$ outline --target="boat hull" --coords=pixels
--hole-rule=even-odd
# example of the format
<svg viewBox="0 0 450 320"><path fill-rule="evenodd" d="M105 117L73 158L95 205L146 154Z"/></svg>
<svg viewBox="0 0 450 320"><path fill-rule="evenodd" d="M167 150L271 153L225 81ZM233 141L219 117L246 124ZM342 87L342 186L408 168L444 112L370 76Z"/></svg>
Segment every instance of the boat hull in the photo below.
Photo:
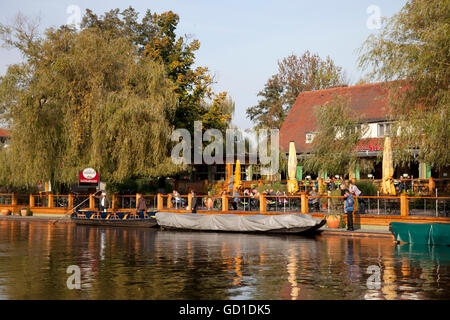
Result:
<svg viewBox="0 0 450 320"><path fill-rule="evenodd" d="M111 227L134 227L153 228L158 226L157 222L154 216L154 211L153 213L149 213L145 216L141 214L137 217L133 218L129 218L128 216L132 212L118 212L116 218L111 218L111 213L99 213L91 211L85 212L75 213L71 216L71 220L78 225L102 226Z"/></svg>
<svg viewBox="0 0 450 320"><path fill-rule="evenodd" d="M287 235L285 234L296 235L313 235L317 234L321 232L320 228L326 224L326 220L322 220L321 223L315 226L305 227L291 228L287 228L277 229L265 231L240 231L218 230L207 230L193 229L181 228L166 226L159 226L163 230L169 230L187 232L208 232L231 233L236 233L259 234L282 234Z"/></svg>
<svg viewBox="0 0 450 320"><path fill-rule="evenodd" d="M303 214L263 215L258 214L252 215L218 214L179 214L171 212L157 212L155 215L159 225L164 229L171 230L209 232L248 233L259 234L312 234L317 232L327 221Z"/></svg>
<svg viewBox="0 0 450 320"><path fill-rule="evenodd" d="M450 246L450 224L440 223L427 223L423 224L415 223L409 223L392 222L390 225L390 229L393 234L396 241L406 243L416 244L435 245Z"/></svg>

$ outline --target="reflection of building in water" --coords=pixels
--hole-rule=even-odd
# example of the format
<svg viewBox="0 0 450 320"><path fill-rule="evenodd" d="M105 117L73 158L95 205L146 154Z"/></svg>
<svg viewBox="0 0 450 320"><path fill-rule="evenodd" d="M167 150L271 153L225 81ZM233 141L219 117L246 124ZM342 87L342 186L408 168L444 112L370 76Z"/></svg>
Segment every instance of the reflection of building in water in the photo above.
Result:
<svg viewBox="0 0 450 320"><path fill-rule="evenodd" d="M300 289L298 286L296 274L298 266L297 263L297 257L295 248L290 247L288 251L289 252L288 257L287 271L288 273L288 281L291 285L291 300L295 300L298 298Z"/></svg>
<svg viewBox="0 0 450 320"><path fill-rule="evenodd" d="M242 279L242 270L241 272L242 264L242 258L240 245L237 245L236 250L236 254L234 260L234 269L236 276L233 280L233 284L235 285L239 285Z"/></svg>
<svg viewBox="0 0 450 320"><path fill-rule="evenodd" d="M187 245L187 251L188 265L191 266L193 265L193 257L192 242L189 240L186 245Z"/></svg>

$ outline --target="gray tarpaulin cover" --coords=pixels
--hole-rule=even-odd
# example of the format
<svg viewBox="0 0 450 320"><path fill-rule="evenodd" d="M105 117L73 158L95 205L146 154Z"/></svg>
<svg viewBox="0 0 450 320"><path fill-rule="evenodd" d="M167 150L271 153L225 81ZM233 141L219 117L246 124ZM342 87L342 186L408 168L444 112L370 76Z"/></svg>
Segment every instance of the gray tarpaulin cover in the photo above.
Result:
<svg viewBox="0 0 450 320"><path fill-rule="evenodd" d="M288 228L311 227L320 224L321 220L306 214L297 214L275 215L266 216L264 215L250 215L218 214L206 215L200 214L192 214L190 213L182 214L166 212L157 212L156 217L157 221L160 226L184 229L203 230L238 231L267 231Z"/></svg>

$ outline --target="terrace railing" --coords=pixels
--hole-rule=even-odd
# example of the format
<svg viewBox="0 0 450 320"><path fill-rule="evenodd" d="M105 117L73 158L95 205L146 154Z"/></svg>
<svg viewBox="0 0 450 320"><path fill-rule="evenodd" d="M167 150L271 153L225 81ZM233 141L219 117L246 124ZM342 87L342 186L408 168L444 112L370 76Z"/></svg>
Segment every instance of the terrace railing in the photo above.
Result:
<svg viewBox="0 0 450 320"><path fill-rule="evenodd" d="M247 213L277 214L290 213L328 213L333 210L343 212L344 196L318 195L312 196L305 193L295 195L261 195L257 196L231 195L196 195L196 207L198 212ZM363 215L374 216L425 217L450 218L450 197L411 197L405 194L398 196L367 196L355 197L356 207L356 213ZM78 206L82 209L93 209L98 208L99 198L91 194L87 195L74 194L64 195L42 194L25 196L17 194L0 194L0 206L5 207L17 208L22 205L37 209L51 208L51 212L65 212ZM148 210L189 212L193 207L193 200L190 194L177 196L157 194L159 195L144 195ZM136 210L137 195L118 195L114 194L108 198L114 209L123 210Z"/></svg>

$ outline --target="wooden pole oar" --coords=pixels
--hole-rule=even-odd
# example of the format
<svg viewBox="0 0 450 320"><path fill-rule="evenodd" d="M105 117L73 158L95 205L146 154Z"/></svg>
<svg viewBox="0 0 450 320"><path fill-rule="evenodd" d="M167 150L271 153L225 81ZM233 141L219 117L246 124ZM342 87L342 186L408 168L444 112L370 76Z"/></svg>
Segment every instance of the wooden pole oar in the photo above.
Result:
<svg viewBox="0 0 450 320"><path fill-rule="evenodd" d="M80 204L66 212L65 215L66 215L73 211L83 204L85 202L90 199L89 196L88 198L81 202ZM98 192L102 192L102 190L100 190L96 192L93 195L95 196Z"/></svg>

